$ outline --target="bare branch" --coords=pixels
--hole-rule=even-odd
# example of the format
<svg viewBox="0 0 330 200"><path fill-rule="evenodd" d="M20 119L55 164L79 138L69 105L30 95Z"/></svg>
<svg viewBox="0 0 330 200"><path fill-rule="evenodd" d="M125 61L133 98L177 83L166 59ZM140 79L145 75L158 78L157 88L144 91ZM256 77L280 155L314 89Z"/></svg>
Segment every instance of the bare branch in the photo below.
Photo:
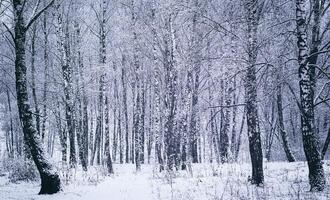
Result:
<svg viewBox="0 0 330 200"><path fill-rule="evenodd" d="M10 35L13 40L13 42L15 38L12 32L7 25L3 22L3 24L8 32L9 32Z"/></svg>
<svg viewBox="0 0 330 200"><path fill-rule="evenodd" d="M322 99L320 102L319 102L315 104L314 103L314 107L315 107L323 103L325 103L330 100L330 98L323 99L321 97L320 99Z"/></svg>
<svg viewBox="0 0 330 200"><path fill-rule="evenodd" d="M228 108L241 106L245 106L246 104L245 103L241 103L241 104L225 105L212 106L208 107L208 109L213 108Z"/></svg>
<svg viewBox="0 0 330 200"><path fill-rule="evenodd" d="M40 4L40 0L38 0L37 4L36 4L35 8L34 8L29 20L28 21L28 22L32 20L32 19L36 14Z"/></svg>
<svg viewBox="0 0 330 200"><path fill-rule="evenodd" d="M322 87L318 94L317 94L315 99L314 100L314 104L318 104L317 103L316 101L319 99L322 99L321 96L322 93L328 84L330 84L330 81L329 81L325 83Z"/></svg>
<svg viewBox="0 0 330 200"><path fill-rule="evenodd" d="M47 6L46 6L38 12L38 13L31 17L31 18L27 24L26 28L24 29L27 30L28 30L31 25L37 20L39 16L53 4L55 0L51 0L51 2L49 2ZM39 2L38 2L36 7L38 6Z"/></svg>

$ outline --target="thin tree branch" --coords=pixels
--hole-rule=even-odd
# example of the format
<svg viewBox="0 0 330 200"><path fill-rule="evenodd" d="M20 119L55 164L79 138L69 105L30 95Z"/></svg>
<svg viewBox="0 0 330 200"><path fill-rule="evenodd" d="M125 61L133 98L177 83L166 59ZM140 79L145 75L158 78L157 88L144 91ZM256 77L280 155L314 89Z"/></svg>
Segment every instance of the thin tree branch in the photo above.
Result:
<svg viewBox="0 0 330 200"><path fill-rule="evenodd" d="M52 6L55 0L51 0L51 2L49 2L47 6L46 6L38 12L38 13L31 17L31 18L27 24L26 28L24 29L27 30L28 30L31 25L38 19L41 14L51 6ZM37 6L35 7L37 7L39 3L37 3Z"/></svg>
<svg viewBox="0 0 330 200"><path fill-rule="evenodd" d="M13 42L15 38L12 32L7 25L3 22L3 24L8 32L9 32L10 35L13 40Z"/></svg>
<svg viewBox="0 0 330 200"><path fill-rule="evenodd" d="M241 106L245 106L246 104L245 103L241 103L241 104L225 105L212 106L206 108L208 109L217 108L228 108Z"/></svg>

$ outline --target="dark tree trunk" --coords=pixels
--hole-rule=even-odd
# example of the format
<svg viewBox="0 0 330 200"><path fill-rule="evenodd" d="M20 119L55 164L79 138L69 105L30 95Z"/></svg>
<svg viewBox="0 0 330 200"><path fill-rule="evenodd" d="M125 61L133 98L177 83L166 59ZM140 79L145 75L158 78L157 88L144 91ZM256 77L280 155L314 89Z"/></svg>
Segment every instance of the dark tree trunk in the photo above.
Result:
<svg viewBox="0 0 330 200"><path fill-rule="evenodd" d="M133 96L134 100L134 106L133 122L134 144L134 154L136 170L139 171L141 170L141 137L143 125L142 122L142 110L143 90L142 86L143 86L141 78L142 80L142 74L141 65L139 59L139 51L140 53L138 42L138 38L136 26L137 22L137 15L135 5L135 0L131 0L132 13L131 17L131 21L133 41L133 64L135 72L135 92ZM133 139L133 135L132 138ZM133 144L133 140L132 141Z"/></svg>
<svg viewBox="0 0 330 200"><path fill-rule="evenodd" d="M314 24L312 32L312 46L310 52L308 52L307 40L306 7L307 2L304 0L296 0L296 10L297 32L298 59L299 67L299 81L301 105L301 127L304 150L309 169L309 182L311 187L311 191L323 191L325 187L326 183L324 171L322 164L321 154L318 147L319 143L315 132L314 103L315 79L315 66L317 63L317 56L319 40L318 41L319 29L319 0L312 3L314 18Z"/></svg>
<svg viewBox="0 0 330 200"><path fill-rule="evenodd" d="M236 119L238 106L233 106L232 113L232 127L231 142L230 151L233 159L234 158L235 160L235 150L237 146L237 131L236 129L237 123ZM237 96L235 89L236 91L236 77L235 75L233 82L233 94L232 99L233 105L237 105L236 104L238 101Z"/></svg>
<svg viewBox="0 0 330 200"><path fill-rule="evenodd" d="M118 121L118 132L119 148L119 160L120 164L123 164L123 142L121 121L121 108L119 108Z"/></svg>
<svg viewBox="0 0 330 200"><path fill-rule="evenodd" d="M224 101L226 107L224 109L223 107L222 118L222 124L220 132L220 157L220 162L223 163L228 162L229 148L229 137L228 132L229 134L230 118L230 110L229 106L231 105L231 98L232 89L230 85L228 80L226 80L224 84L225 84L224 87L225 96Z"/></svg>
<svg viewBox="0 0 330 200"><path fill-rule="evenodd" d="M199 88L200 80L199 80L201 65L201 57L202 43L203 37L199 27L198 26L198 21L201 17L201 12L203 12L200 7L198 0L193 0L193 8L194 10L192 20L192 44L193 46L191 50L191 65L194 76L191 101L191 108L190 125L189 129L190 133L190 149L193 163L198 163L199 159L198 157L201 156L198 152L198 142L200 138L199 131L199 110L198 106L199 100Z"/></svg>
<svg viewBox="0 0 330 200"><path fill-rule="evenodd" d="M69 159L70 168L75 168L76 164L76 159L75 138L75 127L74 118L73 113L74 115L73 95L72 78L72 67L69 61L69 51L68 36L69 38L68 31L68 24L65 25L65 31L63 30L64 26L63 21L63 16L60 12L59 5L57 5L57 13L58 11L57 20L57 26L58 46L61 57L62 74L64 82L65 109L65 115L68 135L69 137L69 142L70 146L69 153L70 154Z"/></svg>
<svg viewBox="0 0 330 200"><path fill-rule="evenodd" d="M326 139L322 149L322 159L324 159L326 153L329 145L330 143L330 127L329 127Z"/></svg>
<svg viewBox="0 0 330 200"><path fill-rule="evenodd" d="M45 136L46 128L47 110L47 99L48 81L49 76L48 73L49 62L48 49L48 32L47 22L48 12L46 11L44 12L43 25L44 44L43 60L44 58L44 74L43 93L43 113L42 111L43 116L41 124L41 135L43 139Z"/></svg>
<svg viewBox="0 0 330 200"><path fill-rule="evenodd" d="M61 111L58 109L56 112L56 122L57 128L59 132L60 143L61 145L62 161L62 165L66 165L67 163L67 133L66 128L62 126L62 122ZM60 108L60 104L58 100L57 101L57 107Z"/></svg>
<svg viewBox="0 0 330 200"><path fill-rule="evenodd" d="M122 64L123 62L121 78L123 93L123 109L125 122L125 163L129 163L129 135L128 122L129 124L128 117L127 98L127 86L125 81L126 77L126 74L125 69L126 63L124 55L123 56Z"/></svg>
<svg viewBox="0 0 330 200"><path fill-rule="evenodd" d="M140 136L140 114L141 110L140 95L139 89L140 91L139 84L138 82L137 84L137 93L135 106L134 121L133 125L134 133L135 153L135 160L136 170L139 171L141 170L141 155Z"/></svg>
<svg viewBox="0 0 330 200"><path fill-rule="evenodd" d="M10 95L8 88L6 91L8 106L8 111L7 111L9 114L9 126L7 130L5 131L7 132L6 139L6 145L9 157L10 157L14 158L15 154L14 149L14 135L13 124L12 109Z"/></svg>
<svg viewBox="0 0 330 200"><path fill-rule="evenodd" d="M114 78L114 99L113 118L113 143L112 148L113 146L112 157L114 162L116 162L118 142L118 138L117 123L117 116L118 98L118 93L117 80L118 79Z"/></svg>
<svg viewBox="0 0 330 200"><path fill-rule="evenodd" d="M105 82L106 74L104 71L101 71L101 74L99 78L99 89L98 93L97 112L96 126L95 135L94 146L92 151L91 164L94 163L95 155L96 157L96 162L99 166L101 163L101 156L104 157L101 154L101 150L103 134L103 124L104 118L103 114L104 108L104 98ZM98 22L99 22L99 57L99 63L102 67L102 70L105 66L106 62L106 14L107 10L106 9L107 5L105 0L103 0L100 5L101 10L99 14L97 14L100 18Z"/></svg>
<svg viewBox="0 0 330 200"><path fill-rule="evenodd" d="M290 148L287 132L285 131L284 124L283 110L282 103L282 87L281 83L278 83L277 86L277 102L276 100L277 105L277 109L279 126L279 130L282 140L283 147L288 161L290 162L294 162L295 160L294 156ZM279 74L278 72L277 80L281 80L281 69Z"/></svg>
<svg viewBox="0 0 330 200"><path fill-rule="evenodd" d="M35 112L36 129L38 134L40 135L41 134L40 129L40 111L38 102L36 89L36 85L35 81L36 81L35 77L36 73L35 64L35 60L36 54L35 45L37 34L37 26L35 23L32 28L31 48L31 70L32 78L31 82L32 86L32 97L34 102ZM44 138L44 135L42 135L42 142Z"/></svg>
<svg viewBox="0 0 330 200"><path fill-rule="evenodd" d="M113 169L111 156L110 151L109 130L110 132L109 125L109 108L108 97L106 97L105 100L105 106L106 104L105 111L105 147L106 163L107 169L109 174L113 174L114 173Z"/></svg>
<svg viewBox="0 0 330 200"><path fill-rule="evenodd" d="M141 97L142 95L141 103L141 107L140 122L139 126L140 138L140 160L143 165L144 163L144 159L145 159L144 155L145 149L145 129L146 131L145 124L145 119L146 101L145 86L144 82L141 89L142 91Z"/></svg>
<svg viewBox="0 0 330 200"><path fill-rule="evenodd" d="M83 58L81 50L81 41L80 26L77 20L75 20L74 25L76 39L77 61L77 86L82 88L77 88L77 96L79 116L79 122L77 134L77 138L79 151L79 157L82 167L84 171L87 171L88 157L88 114L87 99L83 74L83 69L84 65L83 62Z"/></svg>
<svg viewBox="0 0 330 200"><path fill-rule="evenodd" d="M266 145L265 149L266 149L265 157L267 161L271 161L271 156L272 150L275 134L276 128L275 123L276 125L276 114L275 109L276 105L275 98L272 98L270 103L269 104L270 109L268 109L266 108L264 112L264 116L267 121L268 127L267 125L265 129L266 137ZM269 118L271 119L268 119Z"/></svg>
<svg viewBox="0 0 330 200"><path fill-rule="evenodd" d="M165 106L165 115L164 134L165 140L164 140L166 152L167 160L167 169L172 171L175 163L176 145L175 120L177 105L176 91L177 87L177 72L175 68L174 53L173 29L172 24L172 17L170 13L165 23L166 31L164 40L165 44L164 57L165 79L165 89L166 87L164 104Z"/></svg>
<svg viewBox="0 0 330 200"><path fill-rule="evenodd" d="M83 88L83 124L83 137L82 141L83 145L83 157L84 157L82 162L82 166L85 171L87 171L88 162L88 158L89 140L89 135L88 116L88 108L87 95L86 97L84 86Z"/></svg>
<svg viewBox="0 0 330 200"><path fill-rule="evenodd" d="M247 24L248 44L247 48L248 58L248 65L246 70L245 85L245 93L246 113L248 134L250 155L252 164L252 171L251 184L262 185L264 180L263 171L263 159L260 133L258 113L257 96L257 91L256 68L255 64L257 60L258 45L257 42L258 25L260 16L261 8L258 0L247 0L245 7L247 16Z"/></svg>
<svg viewBox="0 0 330 200"><path fill-rule="evenodd" d="M89 142L88 144L91 156L90 163L90 165L93 165L94 164L92 158L94 155L94 144L93 146L94 138L94 120L93 109L91 106L90 111L91 118L90 121L90 127L89 138Z"/></svg>
<svg viewBox="0 0 330 200"><path fill-rule="evenodd" d="M156 7L155 3L153 3L151 12L152 18L152 22L153 28L152 26L153 42L153 58L154 72L153 76L154 84L154 114L153 118L154 124L155 146L155 156L160 166L159 169L160 172L164 170L164 165L162 149L163 143L161 119L161 96L160 92L161 84L161 74L158 61L157 60L157 48L156 50L157 42L157 36L155 28L155 17Z"/></svg>
<svg viewBox="0 0 330 200"><path fill-rule="evenodd" d="M24 140L26 144L30 151L33 160L36 165L40 175L41 179L41 189L39 194L50 194L57 193L61 188L60 179L58 174L54 172L51 164L46 160L42 146L40 143L40 139L35 128L33 121L32 111L29 102L27 86L27 70L25 60L26 59L25 50L26 32L28 28L25 24L24 14L22 8L24 3L20 0L13 0L14 16L14 33L15 55L15 74L16 82L17 104L19 113L20 121L21 121L24 135Z"/></svg>
<svg viewBox="0 0 330 200"><path fill-rule="evenodd" d="M149 87L149 94L149 114L148 118L149 120L148 129L147 134L148 132L147 148L148 164L150 164L151 158L151 154L153 143L154 143L153 120L152 115L153 117L153 112L152 95L152 87ZM153 79L149 79L149 85L151 85L151 80ZM149 74L150 77L152 77L152 74Z"/></svg>
<svg viewBox="0 0 330 200"><path fill-rule="evenodd" d="M100 162L100 154L101 142L103 122L103 117L104 99L104 82L105 74L101 75L99 82L99 90L98 101L97 106L98 104L98 109L96 125L95 137L93 150L92 152L91 163L94 163L95 157L96 155L96 161L99 166Z"/></svg>
<svg viewBox="0 0 330 200"><path fill-rule="evenodd" d="M246 113L248 132L249 143L250 153L252 165L252 184L260 185L263 184L263 161L262 163L263 158L262 154L261 141L259 125L258 113L256 101L257 96L256 91L256 83L255 68L254 66L250 66L247 72L246 95Z"/></svg>
<svg viewBox="0 0 330 200"><path fill-rule="evenodd" d="M243 115L241 125L240 130L237 141L235 142L237 143L234 156L235 161L237 162L240 149L241 143L241 138L243 131L244 126L246 119L245 121L246 117L246 107L244 107Z"/></svg>

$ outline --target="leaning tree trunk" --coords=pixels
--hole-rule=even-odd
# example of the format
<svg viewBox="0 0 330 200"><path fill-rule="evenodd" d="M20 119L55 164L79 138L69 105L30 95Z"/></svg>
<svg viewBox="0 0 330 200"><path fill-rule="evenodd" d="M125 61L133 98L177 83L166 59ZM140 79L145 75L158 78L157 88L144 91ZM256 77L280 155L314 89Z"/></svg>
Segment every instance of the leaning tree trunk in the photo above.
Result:
<svg viewBox="0 0 330 200"><path fill-rule="evenodd" d="M279 130L282 140L284 150L288 161L290 162L294 162L295 160L294 156L289 145L288 136L286 130L285 132L284 123L283 113L282 98L282 86L280 82L279 84L278 82L276 91L277 93L277 101L276 99L277 106L277 110L279 126ZM280 68L280 73L278 73L277 78L277 80L280 80L281 76L281 70Z"/></svg>
<svg viewBox="0 0 330 200"><path fill-rule="evenodd" d="M322 159L324 159L326 153L329 145L330 143L330 129L329 127L326 139L322 149Z"/></svg>
<svg viewBox="0 0 330 200"><path fill-rule="evenodd" d="M39 194L50 194L57 193L61 188L59 175L54 171L52 165L46 160L42 146L40 143L40 139L34 124L33 120L32 111L29 102L28 92L27 85L27 69L25 61L26 57L25 53L25 49L26 33L29 27L25 25L25 22L23 10L22 11L23 2L19 0L13 0L14 16L14 33L15 55L15 72L16 84L17 102L19 115L23 130L24 136L24 140L26 144L30 151L33 160L36 165L40 175L41 179L41 189ZM35 19L38 17L37 15L33 18ZM32 19L29 23L33 23Z"/></svg>
<svg viewBox="0 0 330 200"><path fill-rule="evenodd" d="M321 154L318 147L318 140L315 133L314 110L314 102L315 80L315 67L317 59L317 53L318 51L316 43L311 49L310 55L308 55L307 38L306 9L305 7L307 4L306 0L296 0L296 11L297 33L298 58L299 68L299 81L301 105L301 127L304 150L309 169L309 182L311 187L311 191L323 191L325 187L326 182L323 168L322 163ZM314 36L316 30L313 29L312 35ZM318 17L314 15L314 20L318 20L315 17ZM313 12L317 12L316 8Z"/></svg>
<svg viewBox="0 0 330 200"><path fill-rule="evenodd" d="M233 106L232 113L232 131L231 140L230 151L233 159L235 154L235 148L237 147L236 136L237 138L236 133L237 135L236 129L237 123L236 119L237 111L238 110L237 106L236 106ZM236 104L238 100L235 89L236 89L236 76L234 76L233 81L233 93L232 100L233 104L234 105Z"/></svg>
<svg viewBox="0 0 330 200"><path fill-rule="evenodd" d="M244 107L242 119L239 133L236 143L235 153L234 154L234 159L236 163L238 161L238 157L240 149L241 143L241 139L244 126L246 115L246 108Z"/></svg>
<svg viewBox="0 0 330 200"><path fill-rule="evenodd" d="M7 88L6 92L8 104L8 108L7 112L9 113L9 125L6 137L7 151L9 155L9 157L14 158L15 154L14 147L14 139L13 126L13 122L12 109L10 96L9 91Z"/></svg>

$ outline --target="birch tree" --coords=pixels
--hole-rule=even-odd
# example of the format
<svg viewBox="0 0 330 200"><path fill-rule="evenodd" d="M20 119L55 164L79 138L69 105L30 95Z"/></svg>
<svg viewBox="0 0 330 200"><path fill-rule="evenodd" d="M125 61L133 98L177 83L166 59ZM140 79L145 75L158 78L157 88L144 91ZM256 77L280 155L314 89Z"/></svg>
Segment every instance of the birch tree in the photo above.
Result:
<svg viewBox="0 0 330 200"><path fill-rule="evenodd" d="M27 87L27 80L26 76L27 72L26 61L26 49L25 45L27 32L45 10L49 8L53 3L54 1L49 2L43 9L38 9L40 1L38 1L32 14L30 19L26 22L25 15L24 6L27 2L20 0L14 0L12 3L14 15L14 33L10 32L15 45L15 71L16 87L17 103L20 120L23 126L24 140L28 147L33 160L36 165L40 175L41 181L41 189L39 194L50 194L57 193L61 188L59 175L54 171L52 166L45 157L43 148L40 142L40 138L35 127L33 120L31 107L29 103L29 99Z"/></svg>
<svg viewBox="0 0 330 200"><path fill-rule="evenodd" d="M298 53L299 75L299 79L301 114L301 128L304 150L309 170L309 182L311 187L311 191L320 191L324 190L326 182L321 157L320 151L318 147L318 140L316 136L315 129L314 102L315 85L316 79L315 73L317 62L320 43L320 20L321 14L324 10L324 1L310 1L311 4L313 21L312 25L311 46L308 46L307 23L307 1L303 0L296 0L296 18L297 40Z"/></svg>
<svg viewBox="0 0 330 200"><path fill-rule="evenodd" d="M248 61L246 70L245 83L245 93L246 113L248 133L250 154L252 166L251 184L262 185L264 180L263 171L263 158L262 153L260 131L258 114L257 95L256 64L258 52L258 39L257 41L258 26L261 15L262 9L262 2L255 0L246 0L245 3L245 8L247 20L247 47Z"/></svg>

